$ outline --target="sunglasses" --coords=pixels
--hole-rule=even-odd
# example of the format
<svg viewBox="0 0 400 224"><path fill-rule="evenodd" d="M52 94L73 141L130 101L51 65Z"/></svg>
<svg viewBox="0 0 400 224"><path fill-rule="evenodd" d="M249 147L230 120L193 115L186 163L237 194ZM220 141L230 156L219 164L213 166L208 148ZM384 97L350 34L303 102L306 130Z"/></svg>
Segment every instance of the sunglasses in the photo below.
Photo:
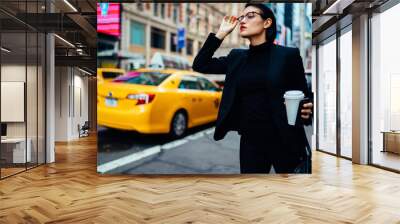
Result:
<svg viewBox="0 0 400 224"><path fill-rule="evenodd" d="M261 16L264 14L262 14L254 11L250 11L252 12L249 12L244 15L238 17L237 20L240 22L244 20L244 18L247 18L249 20L254 18L257 14Z"/></svg>

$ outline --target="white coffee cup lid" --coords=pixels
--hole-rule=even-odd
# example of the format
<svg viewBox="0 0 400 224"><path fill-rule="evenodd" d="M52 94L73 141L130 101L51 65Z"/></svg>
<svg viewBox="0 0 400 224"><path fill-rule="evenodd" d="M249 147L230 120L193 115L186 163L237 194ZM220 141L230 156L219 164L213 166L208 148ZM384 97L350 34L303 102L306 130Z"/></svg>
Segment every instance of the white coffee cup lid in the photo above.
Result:
<svg viewBox="0 0 400 224"><path fill-rule="evenodd" d="M284 95L284 98L296 98L296 99L300 98L304 98L304 93L302 91L296 90L292 90L290 91L286 91Z"/></svg>

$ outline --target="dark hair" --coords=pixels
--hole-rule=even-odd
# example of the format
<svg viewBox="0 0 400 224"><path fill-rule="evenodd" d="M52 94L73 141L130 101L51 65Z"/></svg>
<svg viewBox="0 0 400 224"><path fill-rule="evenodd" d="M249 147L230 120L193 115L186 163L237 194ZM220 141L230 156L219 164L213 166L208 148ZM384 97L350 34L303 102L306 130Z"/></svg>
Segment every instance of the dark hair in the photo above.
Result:
<svg viewBox="0 0 400 224"><path fill-rule="evenodd" d="M247 3L245 6L245 8L252 6L257 8L261 10L261 17L265 20L269 18L272 20L272 24L271 25L266 31L266 35L267 41L274 41L276 37L277 31L276 19L274 14L272 10L267 6L265 4L257 3Z"/></svg>

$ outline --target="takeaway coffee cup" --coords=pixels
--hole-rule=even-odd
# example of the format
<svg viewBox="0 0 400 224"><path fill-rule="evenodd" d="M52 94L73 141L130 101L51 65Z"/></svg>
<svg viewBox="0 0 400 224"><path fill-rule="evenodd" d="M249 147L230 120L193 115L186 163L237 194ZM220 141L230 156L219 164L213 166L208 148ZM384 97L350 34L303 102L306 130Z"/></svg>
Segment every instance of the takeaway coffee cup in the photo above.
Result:
<svg viewBox="0 0 400 224"><path fill-rule="evenodd" d="M295 125L296 120L299 106L300 102L304 99L304 94L302 91L296 90L292 90L290 91L286 91L284 95L288 122L289 125Z"/></svg>

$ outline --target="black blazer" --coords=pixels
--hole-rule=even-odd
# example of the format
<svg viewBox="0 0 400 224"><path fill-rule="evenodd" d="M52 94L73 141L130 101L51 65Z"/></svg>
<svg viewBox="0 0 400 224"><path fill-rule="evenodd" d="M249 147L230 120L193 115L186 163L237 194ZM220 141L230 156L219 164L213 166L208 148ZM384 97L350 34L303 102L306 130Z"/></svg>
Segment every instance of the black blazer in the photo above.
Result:
<svg viewBox="0 0 400 224"><path fill-rule="evenodd" d="M285 148L297 154L304 151L304 147L308 144L303 125L311 125L312 119L304 120L299 115L295 126L288 125L285 105L283 96L286 90L301 90L306 96L312 99L311 94L307 86L302 60L298 49L275 45L271 45L271 58L265 63L269 63L268 70L265 72L269 74L268 90L273 109L272 114L273 120L283 143L286 144ZM211 74L226 74L225 81L214 134L214 139L218 141L224 138L227 132L231 130L237 130L241 135L238 125L238 109L235 104L237 77L241 76L237 72L247 59L248 49L232 49L227 56L219 57L213 57L214 53L223 41L215 37L215 33L210 33L207 39L193 61L192 67L194 71Z"/></svg>

